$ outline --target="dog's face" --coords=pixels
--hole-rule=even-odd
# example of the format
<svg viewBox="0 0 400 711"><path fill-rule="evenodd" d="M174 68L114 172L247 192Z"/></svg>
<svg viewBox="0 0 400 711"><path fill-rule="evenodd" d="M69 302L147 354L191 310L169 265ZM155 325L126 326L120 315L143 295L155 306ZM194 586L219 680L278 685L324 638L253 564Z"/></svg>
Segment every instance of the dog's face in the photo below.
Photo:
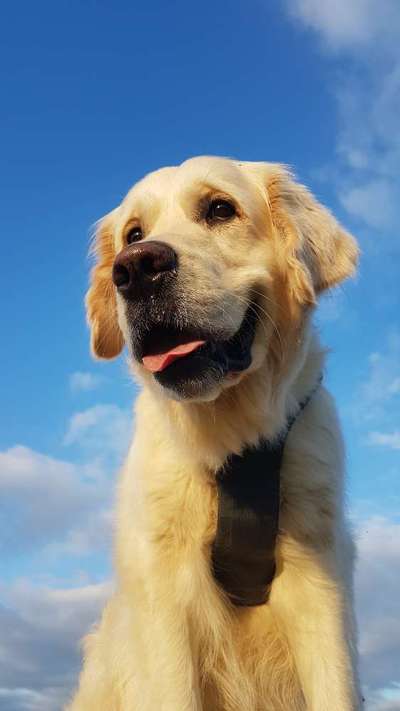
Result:
<svg viewBox="0 0 400 711"><path fill-rule="evenodd" d="M224 388L233 386L246 375L263 366L271 355L276 361L284 360L287 348L299 334L305 313L315 303L316 295L351 274L358 256L354 239L341 228L327 210L317 203L305 188L295 183L286 169L276 164L239 162L218 158L201 157L189 160L177 167L165 168L149 175L133 187L120 206L102 220L96 238L97 264L92 273L92 284L87 297L88 317L92 327L92 350L98 357L111 358L119 354L125 341L136 370L148 384L157 385L175 399L215 399Z"/></svg>

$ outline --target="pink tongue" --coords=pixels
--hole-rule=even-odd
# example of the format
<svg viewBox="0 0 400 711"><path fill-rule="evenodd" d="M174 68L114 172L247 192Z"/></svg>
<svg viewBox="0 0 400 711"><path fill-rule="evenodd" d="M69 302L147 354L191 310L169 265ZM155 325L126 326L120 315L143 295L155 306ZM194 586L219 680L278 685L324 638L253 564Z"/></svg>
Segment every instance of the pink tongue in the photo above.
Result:
<svg viewBox="0 0 400 711"><path fill-rule="evenodd" d="M204 344L205 340L199 340L179 345L166 352L158 354L144 356L142 360L144 367L151 372L159 372L165 369L169 365L176 360L194 351Z"/></svg>

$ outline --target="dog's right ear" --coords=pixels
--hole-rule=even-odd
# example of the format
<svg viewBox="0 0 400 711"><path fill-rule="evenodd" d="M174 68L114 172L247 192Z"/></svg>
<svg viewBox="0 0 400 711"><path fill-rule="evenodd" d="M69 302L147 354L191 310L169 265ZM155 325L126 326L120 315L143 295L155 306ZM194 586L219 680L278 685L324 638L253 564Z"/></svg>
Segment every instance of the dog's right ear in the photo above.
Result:
<svg viewBox="0 0 400 711"><path fill-rule="evenodd" d="M116 209L99 221L94 241L93 251L96 257L96 263L91 272L91 285L86 296L86 303L87 319L91 329L91 348L93 355L99 358L108 359L118 356L124 345L123 337L118 324L115 290L112 279L112 269L115 256L114 241L114 226Z"/></svg>

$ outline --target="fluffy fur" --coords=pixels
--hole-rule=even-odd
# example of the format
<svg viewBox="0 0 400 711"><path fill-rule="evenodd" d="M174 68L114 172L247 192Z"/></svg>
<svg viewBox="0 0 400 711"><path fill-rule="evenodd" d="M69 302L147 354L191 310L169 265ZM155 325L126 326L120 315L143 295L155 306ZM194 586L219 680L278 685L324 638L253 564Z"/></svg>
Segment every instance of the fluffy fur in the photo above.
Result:
<svg viewBox="0 0 400 711"><path fill-rule="evenodd" d="M333 401L322 385L296 421L287 440L281 474L282 496L276 575L268 604L254 608L234 608L217 587L210 572L210 545L216 532L216 472L228 454L277 433L300 400L315 387L325 356L312 329L311 316L319 293L352 274L357 260L357 245L323 206L280 165L201 157L155 172L136 185L118 208L100 222L96 240L97 260L87 301L93 352L101 358L115 357L129 339L129 313L112 286L111 271L114 257L124 246L128 228L139 220L147 237L168 241L179 254L180 278L177 305L188 307L194 317L234 332L240 325L249 291L257 296L258 323L249 371L225 380L195 400L180 399L157 384L151 374L132 358L132 369L144 386L135 406L135 434L118 486L115 556L117 588L95 630L86 637L84 669L70 711L353 711L361 708L357 671L352 595L353 545L343 511L343 447ZM198 216L197 204L211 194L234 201L238 218L211 230Z"/></svg>

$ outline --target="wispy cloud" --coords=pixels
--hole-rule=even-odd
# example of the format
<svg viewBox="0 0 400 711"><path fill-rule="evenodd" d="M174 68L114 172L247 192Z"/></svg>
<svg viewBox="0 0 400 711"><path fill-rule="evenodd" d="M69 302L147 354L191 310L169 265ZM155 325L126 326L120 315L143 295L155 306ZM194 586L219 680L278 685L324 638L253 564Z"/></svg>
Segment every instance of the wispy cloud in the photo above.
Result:
<svg viewBox="0 0 400 711"><path fill-rule="evenodd" d="M0 665L0 711L59 711L67 700L77 680L80 640L99 616L100 611L111 591L111 586L108 582L76 588L60 588L38 587L25 580L20 580L12 585L0 587L1 604L0 609L0 624L2 631L0 642L0 660L8 660Z"/></svg>
<svg viewBox="0 0 400 711"><path fill-rule="evenodd" d="M99 406L71 417L68 427L69 437L83 461L79 463L54 458L20 445L0 453L0 493L5 524L1 545L1 557L9 561L14 569L20 553L29 554L33 562L33 578L37 579L37 571L49 569L49 561L55 563L61 560L63 569L68 570L68 583L81 578L79 562L82 557L96 566L101 559L103 571L110 544L113 518L112 505L114 490L111 476L127 442L131 425L131 416L115 405ZM60 711L77 681L79 662L78 643L96 618L110 590L109 583L70 587L36 585L26 580L18 580L8 585L0 585L0 711Z"/></svg>
<svg viewBox="0 0 400 711"><path fill-rule="evenodd" d="M380 711L384 709L398 709L399 706L384 705L389 702L394 703L393 699L398 691L396 684L398 680L398 651L400 647L400 621L398 613L398 601L400 597L400 573L398 563L400 555L400 524L383 517L372 517L358 525L358 562L356 578L356 597L359 622L360 648L362 664L362 678L367 689L368 711ZM388 699L391 692L392 698Z"/></svg>
<svg viewBox="0 0 400 711"><path fill-rule="evenodd" d="M110 540L112 523L111 509L114 491L113 476L127 448L131 435L132 419L129 413L114 404L96 406L74 414L68 423L65 444L74 445L76 462L51 457L26 447L18 445L0 453L0 493L4 515L7 522L0 543L0 550L3 556L14 556L16 552L34 551L43 555L53 555L57 552L70 555L86 555L100 546L103 550Z"/></svg>
<svg viewBox="0 0 400 711"><path fill-rule="evenodd" d="M328 291L320 297L316 318L319 323L329 323L337 321L343 313L343 308L345 304L345 300L343 298L343 291L339 288L334 291Z"/></svg>
<svg viewBox="0 0 400 711"><path fill-rule="evenodd" d="M104 382L104 378L98 375L95 375L89 372L80 371L76 371L70 375L69 380L70 389L74 392L85 391L90 391L94 390L100 386Z"/></svg>
<svg viewBox="0 0 400 711"><path fill-rule="evenodd" d="M400 30L400 19L397 0L383 0L378 4L373 0L353 0L349 3L345 0L292 0L286 4L290 14L321 35L325 45L333 52L348 50L352 52L359 52L368 47L378 38L384 38L389 45L395 42Z"/></svg>
<svg viewBox="0 0 400 711"><path fill-rule="evenodd" d="M335 174L338 198L351 216L376 232L380 248L398 249L397 230L400 211L400 181L398 167L400 160L400 133L398 119L400 112L400 58L398 50L400 42L400 9L397 0L352 0L288 0L284 3L288 13L299 25L315 34L320 44L321 54L333 61L345 59L345 70L342 62L336 64L336 78L331 87L336 100L339 126L337 141L337 165L330 171Z"/></svg>
<svg viewBox="0 0 400 711"><path fill-rule="evenodd" d="M2 500L3 510L7 516L7 526L5 526L0 545L3 556L14 555L17 550L27 551L45 544L49 539L54 540L63 535L73 526L78 526L87 516L90 510L99 506L106 496L105 489L98 480L94 481L87 480L82 470L72 463L49 457L23 446L16 446L0 453L0 492Z"/></svg>
<svg viewBox="0 0 400 711"><path fill-rule="evenodd" d="M68 698L69 691L68 687L64 689L61 687L45 687L39 691L33 689L22 687L0 687L0 711L59 711L60 707Z"/></svg>
<svg viewBox="0 0 400 711"><path fill-rule="evenodd" d="M397 217L399 195L396 186L391 183L388 179L382 178L375 178L359 185L355 187L350 187L345 191L340 191L339 196L341 203L351 215L365 222L371 227L379 229L391 229L396 225Z"/></svg>
<svg viewBox="0 0 400 711"><path fill-rule="evenodd" d="M397 685L393 685L390 687L384 688L370 693L365 711L400 711L400 689Z"/></svg>
<svg viewBox="0 0 400 711"><path fill-rule="evenodd" d="M400 431L396 431L390 433L374 432L370 432L368 436L368 443L372 445L382 446L387 448L396 450L400 448Z"/></svg>
<svg viewBox="0 0 400 711"><path fill-rule="evenodd" d="M109 405L96 407L72 417L68 427L69 436L83 458L79 464L50 457L23 446L16 446L0 453L0 492L6 524L1 542L1 555L14 563L18 553L31 554L37 565L44 561L47 571L49 561L63 561L63 567L69 571L68 580L79 578L79 559L84 556L93 561L105 560L110 543L113 516L111 511L114 489L110 475L114 472L110 464L117 461L116 449L125 444L130 430L130 416L118 407ZM24 579L0 586L0 711L60 711L77 682L79 663L79 641L97 617L110 590L109 582L78 587L38 586Z"/></svg>
<svg viewBox="0 0 400 711"><path fill-rule="evenodd" d="M64 536L58 540L52 541L46 544L42 549L42 553L45 557L50 559L61 556L74 556L78 558L92 554L107 552L111 550L114 516L111 506L111 501L113 498L113 490L110 491L108 506L100 506L87 514L84 520L78 521L70 529L66 531Z"/></svg>
<svg viewBox="0 0 400 711"><path fill-rule="evenodd" d="M121 458L126 451L132 435L132 417L130 413L113 404L99 404L74 414L70 419L64 441L65 445L77 444L87 451L109 453L115 453Z"/></svg>
<svg viewBox="0 0 400 711"><path fill-rule="evenodd" d="M365 378L358 387L353 408L354 416L361 422L377 422L391 428L393 421L397 416L400 406L400 334L396 327L388 330L387 338L382 344L382 349L370 354L368 360L368 371Z"/></svg>
<svg viewBox="0 0 400 711"><path fill-rule="evenodd" d="M114 404L96 406L72 415L67 425L65 440L72 448L67 452L79 461L68 461L46 455L20 444L0 453L0 494L5 522L0 543L1 556L15 571L19 555L29 555L33 580L41 579L40 571L54 569L65 571L70 586L82 577L80 571L81 559L85 557L91 571L104 570L110 545L113 520L112 505L114 494L113 475L131 437L132 415ZM0 585L0 711L60 711L77 682L80 663L79 641L96 619L110 590L110 583L93 584L77 587L54 586L54 580L47 585L38 585L26 580L17 580L12 583Z"/></svg>

